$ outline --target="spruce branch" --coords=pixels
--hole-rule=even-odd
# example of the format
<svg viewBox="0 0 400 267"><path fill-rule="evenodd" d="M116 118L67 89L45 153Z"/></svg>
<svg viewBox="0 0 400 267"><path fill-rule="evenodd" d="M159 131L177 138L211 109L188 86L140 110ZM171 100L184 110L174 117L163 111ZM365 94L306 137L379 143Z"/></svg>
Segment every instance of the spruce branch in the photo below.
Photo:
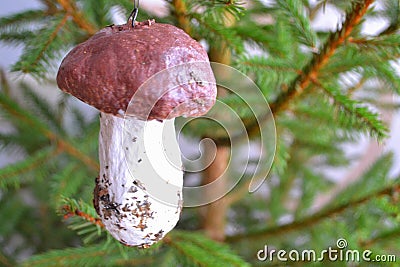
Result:
<svg viewBox="0 0 400 267"><path fill-rule="evenodd" d="M100 245L91 246L87 247L71 248L60 250L52 250L43 254L40 254L32 257L22 263L22 266L30 267L33 266L37 267L42 266L100 266L104 264L106 256L112 253L117 253L119 250L115 249L104 250L104 245L100 244Z"/></svg>
<svg viewBox="0 0 400 267"><path fill-rule="evenodd" d="M30 10L0 18L0 33L5 33L18 32L22 29L23 31L27 30L27 26L30 26L35 23L42 21L45 17L47 15L45 11L41 10Z"/></svg>
<svg viewBox="0 0 400 267"><path fill-rule="evenodd" d="M0 188L6 188L12 185L16 186L20 184L22 177L22 175L35 169L39 167L44 163L53 158L57 156L60 152L59 150L52 148L46 148L39 151L24 160L18 162L1 169L0 170Z"/></svg>
<svg viewBox="0 0 400 267"><path fill-rule="evenodd" d="M146 258L140 259L136 258L124 259L116 260L115 262L116 266L156 266L154 265L150 265L152 264L156 261L153 256L150 258ZM163 266L167 266L169 265L165 265Z"/></svg>
<svg viewBox="0 0 400 267"><path fill-rule="evenodd" d="M246 262L244 261L238 256L226 245L219 243L207 238L201 234L197 233L192 233L181 231L176 231L171 233L171 237L164 240L164 242L171 247L183 257L192 265L199 266L233 266L242 267L251 266Z"/></svg>
<svg viewBox="0 0 400 267"><path fill-rule="evenodd" d="M85 31L90 35L94 35L97 31L97 27L89 22L79 10L76 5L75 6L74 0L57 0L58 4L59 3L69 16L71 16L73 20L79 27L80 28Z"/></svg>
<svg viewBox="0 0 400 267"><path fill-rule="evenodd" d="M351 97L354 93L362 88L363 88L364 84L366 83L366 79L364 77L362 78L353 86L347 89L346 95L349 97Z"/></svg>
<svg viewBox="0 0 400 267"><path fill-rule="evenodd" d="M312 82L320 88L324 90L327 95L332 98L337 109L336 110L340 121L355 126L361 130L367 130L372 136L376 136L379 141L386 137L389 131L382 121L378 119L378 114L370 112L367 107L360 106L360 102L351 99L341 93L338 89L333 86L324 85L317 81L313 80Z"/></svg>
<svg viewBox="0 0 400 267"><path fill-rule="evenodd" d="M213 42L213 47L217 48L218 54L226 51L225 45L232 50L237 52L239 54L243 53L244 48L243 44L243 40L239 37L234 28L231 28L227 25L221 24L206 17L202 14L193 13L190 16L195 19L202 26L198 28L199 32L198 36L205 36L209 39L210 43Z"/></svg>
<svg viewBox="0 0 400 267"><path fill-rule="evenodd" d="M52 31L47 41L43 47L44 48L40 49L38 54L36 58L32 63L33 66L37 65L39 61L43 56L45 52L50 45L54 40L63 26L66 24L68 17L66 13L56 26L53 32Z"/></svg>
<svg viewBox="0 0 400 267"><path fill-rule="evenodd" d="M249 233L236 235L227 237L226 242L238 242L244 239L249 240L272 237L277 236L291 232L301 230L306 228L310 228L324 220L339 215L347 210L367 203L373 199L399 194L400 190L400 184L395 184L373 193L355 200L350 201L341 205L329 209L323 210L312 215L299 220L288 224L280 225L257 231L254 231Z"/></svg>
<svg viewBox="0 0 400 267"><path fill-rule="evenodd" d="M58 209L58 213L63 216L64 220L69 220L69 225L68 227L82 237L84 243L87 244L99 239L102 235L102 230L104 229L104 225L101 220L98 216L95 210L92 206L81 200L78 201L72 198L61 196L62 206Z"/></svg>
<svg viewBox="0 0 400 267"><path fill-rule="evenodd" d="M7 257L2 253L0 251L0 265L6 267L11 267L16 266L15 262L13 262Z"/></svg>
<svg viewBox="0 0 400 267"><path fill-rule="evenodd" d="M73 145L65 139L48 129L46 125L31 114L28 110L24 110L23 108L10 98L5 96L4 94L0 94L0 106L2 106L5 111L17 120L24 122L28 126L32 127L40 132L48 139L56 144L58 148L63 151L84 163L88 167L97 172L99 168L99 164L82 152L75 146Z"/></svg>
<svg viewBox="0 0 400 267"><path fill-rule="evenodd" d="M214 0L210 1L197 0L193 1L186 1L187 9L191 11L196 11L194 12L190 12L189 15L193 14L197 11L202 12L207 18L212 20L217 23L226 25L226 23L233 24L235 19L238 20L243 13L244 9L245 8L241 6L245 3L241 1L229 0Z"/></svg>
<svg viewBox="0 0 400 267"><path fill-rule="evenodd" d="M52 0L41 0L39 1L43 3L42 4L46 7L46 12L49 14L53 14L57 12L58 10L56 3L56 1Z"/></svg>
<svg viewBox="0 0 400 267"><path fill-rule="evenodd" d="M66 134L65 130L62 124L63 117L58 116L54 116L57 112L48 102L48 101L43 98L33 91L33 90L27 83L23 82L20 85L22 92L26 99L26 101L32 104L29 107L36 111L36 114L49 124L56 132L63 136L67 135ZM61 113L64 110L60 110Z"/></svg>
<svg viewBox="0 0 400 267"><path fill-rule="evenodd" d="M379 34L380 36L385 35L390 35L395 33L399 30L400 26L400 2L397 0L391 0L389 1L385 1L383 2L384 6L385 7L383 12L385 16L385 17L389 19L389 24L386 29L385 29Z"/></svg>
<svg viewBox="0 0 400 267"><path fill-rule="evenodd" d="M49 27L43 30L32 39L28 40L27 45L23 54L18 61L12 68L13 71L21 71L25 73L31 73L34 75L42 76L46 72L46 68L51 60L55 57L56 53L64 44L60 39L60 32L67 22L68 18L68 14L64 14L64 15L60 17L56 17L55 20L50 23Z"/></svg>
<svg viewBox="0 0 400 267"><path fill-rule="evenodd" d="M62 167L62 169L58 171L52 176L50 181L51 193L50 197L52 205L58 207L64 201L65 197L71 197L78 194L80 189L87 179L84 179L88 176L87 171L81 167L79 163L75 162L72 162L67 165Z"/></svg>
<svg viewBox="0 0 400 267"><path fill-rule="evenodd" d="M316 47L317 34L312 30L309 18L304 13L305 8L302 1L298 0L279 0L277 2L282 11L286 18L291 21L290 25L294 27L295 30L301 38L304 44L312 48Z"/></svg>
<svg viewBox="0 0 400 267"><path fill-rule="evenodd" d="M31 31L20 31L16 32L8 32L0 33L0 40L5 43L7 44L14 45L19 45L24 44L27 39L31 39L35 37L35 34Z"/></svg>
<svg viewBox="0 0 400 267"><path fill-rule="evenodd" d="M359 244L362 248L368 248L379 242L388 240L389 239L394 239L400 237L400 227L398 227L394 229L389 231L385 231L385 232L378 235L372 238L365 240L360 241Z"/></svg>
<svg viewBox="0 0 400 267"><path fill-rule="evenodd" d="M0 93L2 93L8 96L10 93L10 85L6 76L6 75L5 71L1 68L0 69L0 82L1 88Z"/></svg>
<svg viewBox="0 0 400 267"><path fill-rule="evenodd" d="M385 62L385 63L376 64L375 66L368 68L364 69L367 74L374 74L372 75L382 81L385 85L385 86L389 88L394 92L399 95L400 93L400 77L396 74L396 70L394 66L389 62ZM400 53L399 56L400 58Z"/></svg>
<svg viewBox="0 0 400 267"><path fill-rule="evenodd" d="M94 120L89 123L83 113L73 109L61 107L53 108L27 89L22 93L24 103L14 100L11 88L0 70L0 118L16 130L12 134L0 133L0 149L23 148L28 154L25 159L0 170L0 185L3 181L9 185L22 181L23 190L16 189L17 195L4 189L0 197L0 216L5 224L0 230L0 265L11 266L18 263L18 251L28 250L38 254L20 264L26 266L100 266L105 264L114 266L248 266L237 254L252 260L259 245L256 237L270 237L274 247L293 245L298 246L325 247L327 237L351 235L352 242L366 248L397 251L399 247L395 240L398 236L400 181L387 179L389 170L394 164L386 157L382 157L381 163L356 183L349 184L349 190L339 195L326 206L317 211L312 207L318 192L326 193L333 184L328 175L318 173L328 167L347 166L356 159L348 156L342 144L349 142L356 143L360 133L369 132L381 139L387 130L369 106L379 107L380 96L391 90L398 93L400 82L392 64L400 54L397 18L399 13L397 0L383 1L392 5L384 10L374 10L366 16L366 25L371 16L382 16L390 23L389 28L378 36L361 36L359 23L372 1L361 0L343 1L330 1L329 5L341 10L349 6L347 17L334 33L318 32L318 36L308 27L314 16L322 10L327 1L277 0L271 5L259 0L248 2L244 17L234 25L228 23L239 14L238 1L216 0L168 0L172 17L157 19L159 22L174 22L198 40L207 40L210 60L234 65L253 79L269 102L275 99L272 108L276 121L279 139L270 184L259 196L238 201L247 193L248 181L244 179L237 190L223 198L225 207L217 206L203 213L211 228L222 234L233 231L226 240L242 247L238 254L229 248L230 244L215 242L209 238L199 214L184 213L180 225L187 230L202 226L204 234L177 230L168 235L156 247L145 251L124 247L116 242L104 231L91 204L91 189L87 187L87 177L98 171L96 159L87 154L97 146L98 121ZM133 0L41 0L43 10L26 14L26 18L20 14L14 16L15 21L0 19L0 39L13 45L27 44L25 51L35 47L30 59L38 65L25 64L26 68L41 66L41 74L47 75L62 50L91 36L90 31L108 22L113 12L130 12ZM206 123L199 123L185 131L197 136L210 133L220 151L229 151L228 145L244 138L242 133L229 139L225 133ZM250 135L256 139L257 125L252 125L255 119L246 104L235 96L220 96L224 103L237 110ZM6 250L15 234L22 236L24 241L12 255ZM35 199L39 209L33 209L20 200L28 191ZM65 248L77 239L66 228L76 231L83 243L80 248ZM30 183L31 173L37 177L50 177L44 184ZM304 45L313 46L315 40L321 43L319 55L314 50L303 50ZM285 234L306 240L304 244L295 244L286 239ZM246 48L255 48L261 56L242 56ZM37 231L37 224L32 224L39 211L43 231ZM279 223L287 215L293 216L293 221L283 225ZM354 101L352 95L358 89L363 89L363 94ZM74 130L65 129L65 113ZM246 176L252 172L253 160L246 166ZM48 211L50 205L58 211L58 218ZM227 160L217 161L215 169L224 165ZM64 249L49 251L55 243ZM143 9L138 16L145 18L147 13ZM84 196L85 201L73 200L80 195ZM47 151L51 154L42 158L40 154ZM14 171L1 175L8 167ZM217 223L231 220L229 225ZM229 140L224 144L217 138ZM267 204L264 196L269 195Z"/></svg>
<svg viewBox="0 0 400 267"><path fill-rule="evenodd" d="M321 70L328 62L329 60L334 54L338 47L346 41L352 32L355 26L359 24L362 18L366 13L369 7L375 0L364 0L362 1L354 1L352 8L346 15L346 19L340 30L332 33L323 47L320 53L315 54L308 66L305 67L303 73L297 77L287 90L281 93L271 105L271 111L275 114L287 108L291 100L301 95L308 86L312 80L317 80Z"/></svg>
<svg viewBox="0 0 400 267"><path fill-rule="evenodd" d="M353 37L348 38L348 42L354 44L358 46L362 49L362 48L366 48L372 50L383 48L383 49L390 48L396 49L397 51L399 50L400 36L396 34L392 35L388 35L380 36L373 38L351 38Z"/></svg>
<svg viewBox="0 0 400 267"><path fill-rule="evenodd" d="M42 254L36 255L23 262L21 266L25 266L29 267L33 266L37 267L62 266L83 266L87 267L108 266L144 266L148 263L154 262L154 256L151 251L149 254L143 251L138 251L131 248L126 249L120 244L113 243L109 244L100 243L100 244L93 245L82 247L67 248L55 250L51 250Z"/></svg>
<svg viewBox="0 0 400 267"><path fill-rule="evenodd" d="M270 105L271 112L275 115L287 109L292 100L301 96L310 86L314 86L311 81L317 81L323 68L333 56L338 48L348 39L354 29L361 21L361 20L374 0L353 1L351 10L347 13L345 21L340 29L330 35L330 36L319 53L314 54L309 64L304 67L290 85L282 91ZM259 130L258 125L259 122L254 120L246 124L248 135L253 136L257 134ZM229 139L222 137L213 137L215 142L221 145L229 145L230 143ZM240 136L236 136L232 138L240 138ZM265 122L265 117L261 119Z"/></svg>
<svg viewBox="0 0 400 267"><path fill-rule="evenodd" d="M239 58L236 62L237 67L246 72L256 72L270 70L274 70L278 72L292 72L301 75L302 73L301 69L298 69L288 62L277 58L269 57L256 56L250 57L244 56Z"/></svg>
<svg viewBox="0 0 400 267"><path fill-rule="evenodd" d="M59 137L55 134L51 132L49 132L47 136L51 140L55 141L60 149L64 151L70 155L76 158L82 162L91 169L97 172L98 172L99 168L99 164L90 157L85 154L78 149L78 148L67 141Z"/></svg>
<svg viewBox="0 0 400 267"><path fill-rule="evenodd" d="M104 226L100 218L96 218L76 208L71 205L63 205L60 213L63 214L63 218L66 220L72 217L76 216L81 218L84 220L102 228L104 228Z"/></svg>

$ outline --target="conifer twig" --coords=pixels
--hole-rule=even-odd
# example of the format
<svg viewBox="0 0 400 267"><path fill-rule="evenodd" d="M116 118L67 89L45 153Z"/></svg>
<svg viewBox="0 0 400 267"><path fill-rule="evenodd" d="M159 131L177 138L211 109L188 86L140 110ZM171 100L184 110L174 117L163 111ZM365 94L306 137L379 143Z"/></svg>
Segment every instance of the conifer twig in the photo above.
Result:
<svg viewBox="0 0 400 267"><path fill-rule="evenodd" d="M380 242L380 241L389 239L393 239L400 236L400 228L396 228L396 229L384 233L370 239L364 240L359 242L359 245L364 248L366 248L370 247L376 243Z"/></svg>
<svg viewBox="0 0 400 267"><path fill-rule="evenodd" d="M24 161L20 161L16 163L3 168L0 171L0 185L5 182L9 181L13 177L19 177L23 174L38 168L40 166L45 162L52 158L56 157L61 151L57 148L58 149L50 148L52 149L47 149L40 151L36 154L28 158Z"/></svg>
<svg viewBox="0 0 400 267"><path fill-rule="evenodd" d="M64 248L64 249L48 251L42 254L36 255L25 261L20 265L23 266L29 267L34 266L99 266L104 265L103 258L107 255L114 255L119 251L116 249L104 249L104 244L94 246L86 247ZM93 261L97 262L98 264L89 264ZM98 262L102 260L101 264ZM76 264L77 262L82 264Z"/></svg>
<svg viewBox="0 0 400 267"><path fill-rule="evenodd" d="M347 96L351 96L357 91L363 87L367 80L363 76L363 79L362 77L358 83L347 90Z"/></svg>
<svg viewBox="0 0 400 267"><path fill-rule="evenodd" d="M151 266L151 264L155 262L154 256L152 257L140 259L136 258L132 258L116 260L115 263L118 266Z"/></svg>
<svg viewBox="0 0 400 267"><path fill-rule="evenodd" d="M325 85L322 84L317 80L312 79L312 83L322 89L328 96L334 100L335 104L339 105L343 110L344 112L355 116L358 120L362 121L364 125L368 126L370 132L376 135L379 140L387 136L388 129L385 127L381 121L377 119L375 114L368 111L368 109L359 107L360 108L355 108L354 105L356 102L350 99L346 100L342 94L334 88L329 88Z"/></svg>
<svg viewBox="0 0 400 267"><path fill-rule="evenodd" d="M391 196L400 192L400 184L396 184L385 188L379 191L358 199L348 202L333 208L321 211L299 220L294 222L282 225L279 225L265 229L248 233L227 237L226 240L228 242L237 242L243 239L249 240L270 237L288 233L294 231L303 229L311 227L317 224L321 221L344 212L345 211L350 208L354 208L363 204L375 198L379 198L385 196Z"/></svg>
<svg viewBox="0 0 400 267"><path fill-rule="evenodd" d="M4 102L0 102L0 105L19 120L23 121L34 128L40 131L46 137L51 141L56 143L57 147L68 154L83 162L87 166L93 170L97 172L99 169L99 164L91 158L77 149L76 147L55 133L48 129L40 122L35 121L32 117L22 111L15 108L12 104Z"/></svg>
<svg viewBox="0 0 400 267"><path fill-rule="evenodd" d="M78 209L72 209L71 206L65 205L62 207L62 211L64 211L64 212L63 216L65 220L71 217L76 216L80 217L87 221L92 223L102 228L104 228L104 226L101 220L102 219L92 217L92 216Z"/></svg>
<svg viewBox="0 0 400 267"><path fill-rule="evenodd" d="M37 56L31 65L34 66L36 66L43 56L45 52L57 36L62 27L65 25L68 19L69 15L67 14L65 14L61 21L58 24L54 30L51 34L49 38L45 44L39 52ZM24 71L23 69L22 71Z"/></svg>
<svg viewBox="0 0 400 267"><path fill-rule="evenodd" d="M3 252L2 254L0 250L0 265L6 267L10 267L15 266L15 263L12 263L4 254L3 256Z"/></svg>
<svg viewBox="0 0 400 267"><path fill-rule="evenodd" d="M93 170L97 172L99 169L99 164L91 158L79 150L73 145L63 139L59 137L55 134L53 132L47 131L47 135L46 136L51 140L55 140L59 148L67 153L72 156L76 158L84 163Z"/></svg>
<svg viewBox="0 0 400 267"><path fill-rule="evenodd" d="M286 66L288 67L280 66L267 66L267 65L256 62L253 62L249 60L244 60L246 61L240 61L240 64L246 66L252 67L253 68L268 69L280 71L285 72L293 72L299 75L301 75L303 70L292 67Z"/></svg>
<svg viewBox="0 0 400 267"><path fill-rule="evenodd" d="M86 20L82 14L77 8L73 1L71 0L57 0L57 1L67 13L71 16L73 20L81 29L85 30L88 34L93 35L97 32L97 31L96 27Z"/></svg>
<svg viewBox="0 0 400 267"><path fill-rule="evenodd" d="M5 95L9 95L10 91L10 87L4 71L1 67L0 69L0 81L1 89L2 87L1 93L4 93Z"/></svg>
<svg viewBox="0 0 400 267"><path fill-rule="evenodd" d="M289 104L294 99L298 97L305 92L312 82L317 80L323 67L325 66L334 54L338 47L344 43L348 39L354 28L358 25L370 6L375 0L363 0L361 1L354 1L352 8L347 14L345 22L339 30L331 34L320 53L314 55L311 61L304 69L299 71L298 75L294 81L278 95L274 102L270 103L270 107L272 114L276 115L280 112L288 109ZM259 121L252 120L254 121L245 124L249 136L253 136L259 133ZM230 140L226 138L213 138L215 142L221 145L226 145L230 144ZM271 116L266 116L260 120L263 121L268 120Z"/></svg>
<svg viewBox="0 0 400 267"><path fill-rule="evenodd" d="M359 23L367 11L369 6L375 1L373 0L364 0L362 1L355 1L352 10L347 14L346 19L341 29L331 34L331 35L319 54L315 54L309 65L305 69L302 74L298 76L285 92L282 92L271 105L271 112L274 114L286 109L292 99L302 94L309 85L312 80L317 80L321 70L328 62L335 52L338 47L343 44L350 35L355 26Z"/></svg>

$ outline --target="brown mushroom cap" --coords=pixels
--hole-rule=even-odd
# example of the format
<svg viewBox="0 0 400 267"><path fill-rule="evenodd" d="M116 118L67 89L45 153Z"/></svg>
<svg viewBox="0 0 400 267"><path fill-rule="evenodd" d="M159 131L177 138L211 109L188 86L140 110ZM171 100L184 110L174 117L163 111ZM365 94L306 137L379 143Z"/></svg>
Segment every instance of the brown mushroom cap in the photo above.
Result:
<svg viewBox="0 0 400 267"><path fill-rule="evenodd" d="M135 24L134 29L130 24L111 26L104 28L89 39L72 49L62 62L57 75L57 84L62 90L95 107L104 113L118 114L125 113L132 97L137 91L139 87L155 74L166 69L188 63L203 62L198 68L196 64L168 74L166 78L158 81L156 88L147 86L134 102L134 106L129 105L129 110L137 110L130 114L142 119L162 119L180 116L198 116L207 112L215 102L216 92L215 80L209 62L208 55L202 46L183 31L175 26L148 21ZM193 74L199 76L201 81L195 78L193 83ZM147 114L143 114L141 109L148 109ZM179 76L174 79L174 74Z"/></svg>

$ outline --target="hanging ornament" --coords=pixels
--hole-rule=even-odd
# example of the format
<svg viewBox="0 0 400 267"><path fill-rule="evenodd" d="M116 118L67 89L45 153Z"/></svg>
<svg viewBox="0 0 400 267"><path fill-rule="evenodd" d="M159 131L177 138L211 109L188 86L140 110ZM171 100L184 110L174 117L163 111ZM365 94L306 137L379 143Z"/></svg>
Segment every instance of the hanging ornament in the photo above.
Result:
<svg viewBox="0 0 400 267"><path fill-rule="evenodd" d="M157 23L153 20L137 22L138 4L134 8L126 24L108 26L71 50L62 62L57 75L57 85L64 91L100 110L99 158L100 164L100 173L94 191L94 206L103 223L112 236L125 245L147 247L163 238L168 232L174 228L179 218L182 206L183 173L179 147L175 137L174 118L178 116L189 116L194 117L203 115L213 106L216 96L215 79L209 63L207 53L201 45L180 29L172 25Z"/></svg>

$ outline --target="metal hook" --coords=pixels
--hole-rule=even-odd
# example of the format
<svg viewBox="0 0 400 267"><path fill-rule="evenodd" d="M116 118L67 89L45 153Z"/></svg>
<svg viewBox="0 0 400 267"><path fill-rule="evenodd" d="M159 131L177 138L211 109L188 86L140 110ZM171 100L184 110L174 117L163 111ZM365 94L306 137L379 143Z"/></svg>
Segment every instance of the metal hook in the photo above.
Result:
<svg viewBox="0 0 400 267"><path fill-rule="evenodd" d="M128 23L130 18L131 19L132 17L132 28L134 28L136 19L138 14L139 8L140 0L136 0L132 1L134 2L134 7L128 18Z"/></svg>

